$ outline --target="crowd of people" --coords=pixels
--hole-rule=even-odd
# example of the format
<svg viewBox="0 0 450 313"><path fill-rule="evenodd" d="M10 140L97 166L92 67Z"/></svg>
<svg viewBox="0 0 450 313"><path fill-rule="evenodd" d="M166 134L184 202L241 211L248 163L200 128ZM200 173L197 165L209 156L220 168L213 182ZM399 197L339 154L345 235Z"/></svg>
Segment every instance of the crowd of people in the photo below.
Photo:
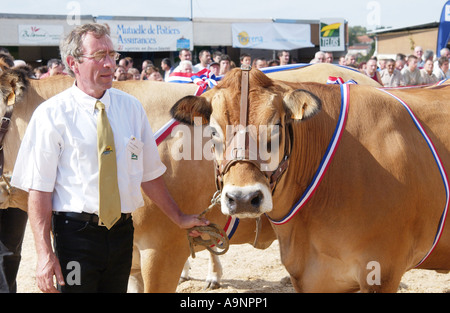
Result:
<svg viewBox="0 0 450 313"><path fill-rule="evenodd" d="M362 73L370 77L385 87L394 87L431 84L450 77L449 65L450 51L447 47L440 50L440 58L436 57L434 51L430 50L423 51L422 47L416 46L412 55L397 54L395 59L378 59L374 56L365 61L357 63L357 55L349 53L335 60L332 52L317 51L310 63L333 63L357 69ZM225 74L238 65L228 56L218 51L201 50L198 55L199 62L194 65L191 50L183 49L179 51L179 63L173 65L169 58L164 58L161 62L159 69L151 60L143 60L140 71L134 64L132 57L125 57L120 59L115 71L114 80L118 81L129 80L142 80L169 81L169 77L174 73L196 73L206 68L217 77ZM253 58L250 54L245 53L240 56L240 65L247 64L258 69L266 67L297 63L295 59L291 59L290 51L278 51L276 59L268 60L262 57ZM64 74L64 67L60 59L51 59L46 66L34 68L35 78L40 79L55 75Z"/></svg>

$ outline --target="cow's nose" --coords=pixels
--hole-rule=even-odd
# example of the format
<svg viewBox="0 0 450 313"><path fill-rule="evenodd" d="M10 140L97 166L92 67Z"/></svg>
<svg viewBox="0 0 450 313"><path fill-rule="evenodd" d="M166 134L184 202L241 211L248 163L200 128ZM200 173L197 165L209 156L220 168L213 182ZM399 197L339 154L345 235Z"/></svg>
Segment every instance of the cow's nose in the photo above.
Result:
<svg viewBox="0 0 450 313"><path fill-rule="evenodd" d="M230 214L249 213L258 213L260 209L261 204L263 200L263 193L259 190L246 193L240 191L226 192L225 197L226 204L229 210Z"/></svg>

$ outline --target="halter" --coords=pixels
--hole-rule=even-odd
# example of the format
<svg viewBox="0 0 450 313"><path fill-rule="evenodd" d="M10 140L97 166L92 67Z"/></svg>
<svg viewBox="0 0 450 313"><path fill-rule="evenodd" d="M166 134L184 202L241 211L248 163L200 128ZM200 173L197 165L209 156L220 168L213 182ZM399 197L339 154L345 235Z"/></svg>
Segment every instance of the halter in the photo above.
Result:
<svg viewBox="0 0 450 313"><path fill-rule="evenodd" d="M274 171L270 171L265 165L259 154L251 151L250 146L250 142L256 143L256 134L252 134L247 130L248 122L248 107L249 85L249 74L251 67L245 65L241 67L242 72L241 85L240 112L240 118L239 125L233 129L231 136L226 139L224 158L219 162L215 157L215 176L217 189L221 191L223 187L223 177L235 163L242 162L247 162L257 167L265 175L269 182L270 187L273 193L277 183L287 168L289 163L289 159L290 153L292 132L290 127L287 129L289 134L285 134L285 147L284 156L282 160ZM256 148L256 144L252 145Z"/></svg>

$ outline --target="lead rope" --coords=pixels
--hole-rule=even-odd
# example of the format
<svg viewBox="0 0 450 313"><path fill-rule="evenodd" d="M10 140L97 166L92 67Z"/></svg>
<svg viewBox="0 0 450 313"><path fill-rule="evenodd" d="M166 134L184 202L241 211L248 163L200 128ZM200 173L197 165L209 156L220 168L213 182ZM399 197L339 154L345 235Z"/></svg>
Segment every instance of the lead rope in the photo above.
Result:
<svg viewBox="0 0 450 313"><path fill-rule="evenodd" d="M224 254L228 251L229 247L229 239L225 231L221 227L216 224L211 224L207 226L196 226L187 230L187 235L189 243L189 246L192 258L195 258L195 245L203 246L211 253L216 255L220 255ZM207 209L202 212L199 216L201 218L218 204L220 204L221 193L218 189L211 200L211 203ZM188 234L194 230L198 231L209 236L209 239L203 239L201 236L197 237L193 237ZM215 247L222 250L220 251L213 249Z"/></svg>

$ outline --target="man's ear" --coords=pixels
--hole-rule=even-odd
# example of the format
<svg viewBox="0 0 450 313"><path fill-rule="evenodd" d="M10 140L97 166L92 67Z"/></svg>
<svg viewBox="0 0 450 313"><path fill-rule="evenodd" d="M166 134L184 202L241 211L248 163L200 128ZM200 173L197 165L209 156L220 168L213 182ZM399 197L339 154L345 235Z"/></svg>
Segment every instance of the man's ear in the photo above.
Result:
<svg viewBox="0 0 450 313"><path fill-rule="evenodd" d="M321 107L321 100L314 94L306 90L301 89L297 89L289 92L284 96L283 101L287 110L287 117L293 120L304 120L309 118L313 116L320 111Z"/></svg>
<svg viewBox="0 0 450 313"><path fill-rule="evenodd" d="M78 61L77 63L74 57L69 55L70 56L67 56L66 60L69 67L74 73L78 73Z"/></svg>

